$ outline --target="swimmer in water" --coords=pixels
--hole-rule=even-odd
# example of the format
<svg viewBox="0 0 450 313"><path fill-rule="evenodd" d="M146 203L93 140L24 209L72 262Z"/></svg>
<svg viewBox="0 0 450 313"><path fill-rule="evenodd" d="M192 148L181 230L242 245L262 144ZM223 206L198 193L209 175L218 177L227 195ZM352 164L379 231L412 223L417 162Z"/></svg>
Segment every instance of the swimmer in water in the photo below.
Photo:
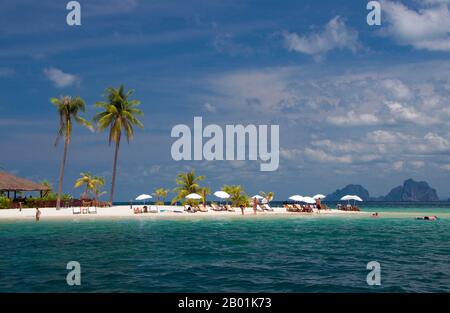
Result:
<svg viewBox="0 0 450 313"><path fill-rule="evenodd" d="M416 217L417 220L436 220L438 219L437 216L433 215L435 216L428 216L420 217Z"/></svg>

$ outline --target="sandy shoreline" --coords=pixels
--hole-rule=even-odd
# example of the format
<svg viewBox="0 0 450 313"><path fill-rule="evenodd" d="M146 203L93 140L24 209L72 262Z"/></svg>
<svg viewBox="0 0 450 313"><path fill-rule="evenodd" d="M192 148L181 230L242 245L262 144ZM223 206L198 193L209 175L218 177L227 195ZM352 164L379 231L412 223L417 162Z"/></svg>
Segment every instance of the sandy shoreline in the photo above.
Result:
<svg viewBox="0 0 450 313"><path fill-rule="evenodd" d="M185 212L183 207L179 206L158 206L158 213L148 213L134 214L129 205L125 206L116 206L105 208L97 208L97 214L91 214L87 213L81 214L73 214L72 208L63 208L59 210L55 208L40 208L41 213L41 219L45 219L49 218L54 219L92 218L121 218L176 217L186 216L193 217L238 216L242 216L239 208L235 208L235 212L219 211L210 210L207 212L201 212L191 213ZM335 209L311 213L297 213L287 212L285 208L279 207L274 207L273 211L257 212L257 216L268 216L285 215L306 216L339 215L370 214L367 212L351 212L335 210ZM17 209L6 209L0 210L0 220L11 219L22 220L35 219L36 208L27 208L20 211ZM254 216L252 208L245 208L245 216Z"/></svg>

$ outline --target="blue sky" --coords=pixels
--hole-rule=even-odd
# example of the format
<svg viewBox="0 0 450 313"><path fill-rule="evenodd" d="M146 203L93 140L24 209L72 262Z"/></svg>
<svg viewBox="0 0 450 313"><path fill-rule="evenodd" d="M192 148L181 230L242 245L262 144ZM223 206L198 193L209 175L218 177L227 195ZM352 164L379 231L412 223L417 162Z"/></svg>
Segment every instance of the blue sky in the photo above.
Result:
<svg viewBox="0 0 450 313"><path fill-rule="evenodd" d="M275 191L277 199L284 199L292 194L328 193L349 183L361 183L375 196L384 194L407 178L428 181L442 198L450 196L449 184L450 164L449 100L450 84L450 17L448 0L407 1L382 1L382 26L368 26L366 22L366 1L199 1L81 0L82 26L70 27L66 24L66 1L5 1L0 5L0 166L4 169L35 180L48 179L56 184L62 148L53 146L57 128L56 112L48 99L61 95L79 95L89 104L85 116L91 118L97 111L92 104L102 99L104 88L121 84L136 89L135 97L142 102L144 130L138 130L131 145L123 145L119 158L117 200L127 200L140 193L149 193L158 187L173 188L175 174L195 166L197 173L207 175L206 183L216 190L224 184L242 184L250 195L262 191ZM204 124L280 124L280 166L276 172L260 172L258 161L173 162L170 153L172 127L180 123L192 125L194 116L202 116ZM81 171L87 171L110 178L114 148L108 146L106 133L92 133L77 126L70 149L64 186L65 193L79 194L71 186Z"/></svg>

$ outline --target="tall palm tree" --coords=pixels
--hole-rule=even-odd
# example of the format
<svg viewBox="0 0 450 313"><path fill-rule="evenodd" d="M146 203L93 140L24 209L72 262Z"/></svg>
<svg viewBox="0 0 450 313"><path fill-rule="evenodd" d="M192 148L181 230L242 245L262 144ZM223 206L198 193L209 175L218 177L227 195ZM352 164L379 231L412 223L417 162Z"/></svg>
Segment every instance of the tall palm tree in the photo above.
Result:
<svg viewBox="0 0 450 313"><path fill-rule="evenodd" d="M73 123L72 119L76 122L92 130L94 129L89 122L78 115L80 111L85 112L85 102L79 97L63 96L59 98L51 98L50 101L56 106L59 117L59 129L57 137L55 141L55 146L57 145L60 138L64 137L64 149L58 182L57 199L56 208L59 209L60 205L65 165L66 164L68 147L71 140Z"/></svg>
<svg viewBox="0 0 450 313"><path fill-rule="evenodd" d="M169 189L159 188L155 190L155 194L157 198L157 203L160 204L164 204L165 199L167 196L170 190ZM159 200L162 199L162 201Z"/></svg>
<svg viewBox="0 0 450 313"><path fill-rule="evenodd" d="M80 173L80 177L76 182L74 186L76 188L78 188L84 185L86 185L84 194L88 195L90 191L98 201L98 197L100 194L100 189L104 184L105 183L104 178L99 176L95 176L87 172L82 172L84 173Z"/></svg>
<svg viewBox="0 0 450 313"><path fill-rule="evenodd" d="M98 102L94 105L103 109L103 111L94 116L94 120L97 124L99 130L102 131L109 127L109 144L114 141L115 147L112 181L111 182L110 202L113 202L115 187L116 173L118 154L122 133L124 132L128 143L133 139L134 133L134 125L143 128L143 124L135 117L139 115L143 115L142 111L136 108L141 102L137 100L132 100L128 99L133 95L134 90L125 91L124 86L122 85L118 88L107 87L105 96L107 100L106 102Z"/></svg>
<svg viewBox="0 0 450 313"><path fill-rule="evenodd" d="M205 178L204 176L196 176L193 168L190 172L184 173L179 173L177 176L176 183L178 186L174 190L177 194L172 200L172 204L180 200L185 198L188 194L193 193L197 193L200 189L199 182Z"/></svg>

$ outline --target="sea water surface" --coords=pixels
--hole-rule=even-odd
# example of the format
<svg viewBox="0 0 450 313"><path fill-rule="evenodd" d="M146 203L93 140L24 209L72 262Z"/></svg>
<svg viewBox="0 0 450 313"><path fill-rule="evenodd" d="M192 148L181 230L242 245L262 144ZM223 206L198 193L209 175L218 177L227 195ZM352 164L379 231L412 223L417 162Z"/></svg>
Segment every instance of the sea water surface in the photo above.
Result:
<svg viewBox="0 0 450 313"><path fill-rule="evenodd" d="M176 218L97 219L93 217L89 219L25 221L0 221L0 292L450 292L450 211L446 207L427 210L422 207L397 209L378 207L371 207L366 210L383 212L379 218L364 216L258 216L200 218L196 217ZM81 286L68 286L66 281L68 261L78 261L81 266ZM369 271L366 267L371 260L381 264L381 286L369 286L365 280ZM436 221L414 220L416 213L424 215L436 214L441 218Z"/></svg>

